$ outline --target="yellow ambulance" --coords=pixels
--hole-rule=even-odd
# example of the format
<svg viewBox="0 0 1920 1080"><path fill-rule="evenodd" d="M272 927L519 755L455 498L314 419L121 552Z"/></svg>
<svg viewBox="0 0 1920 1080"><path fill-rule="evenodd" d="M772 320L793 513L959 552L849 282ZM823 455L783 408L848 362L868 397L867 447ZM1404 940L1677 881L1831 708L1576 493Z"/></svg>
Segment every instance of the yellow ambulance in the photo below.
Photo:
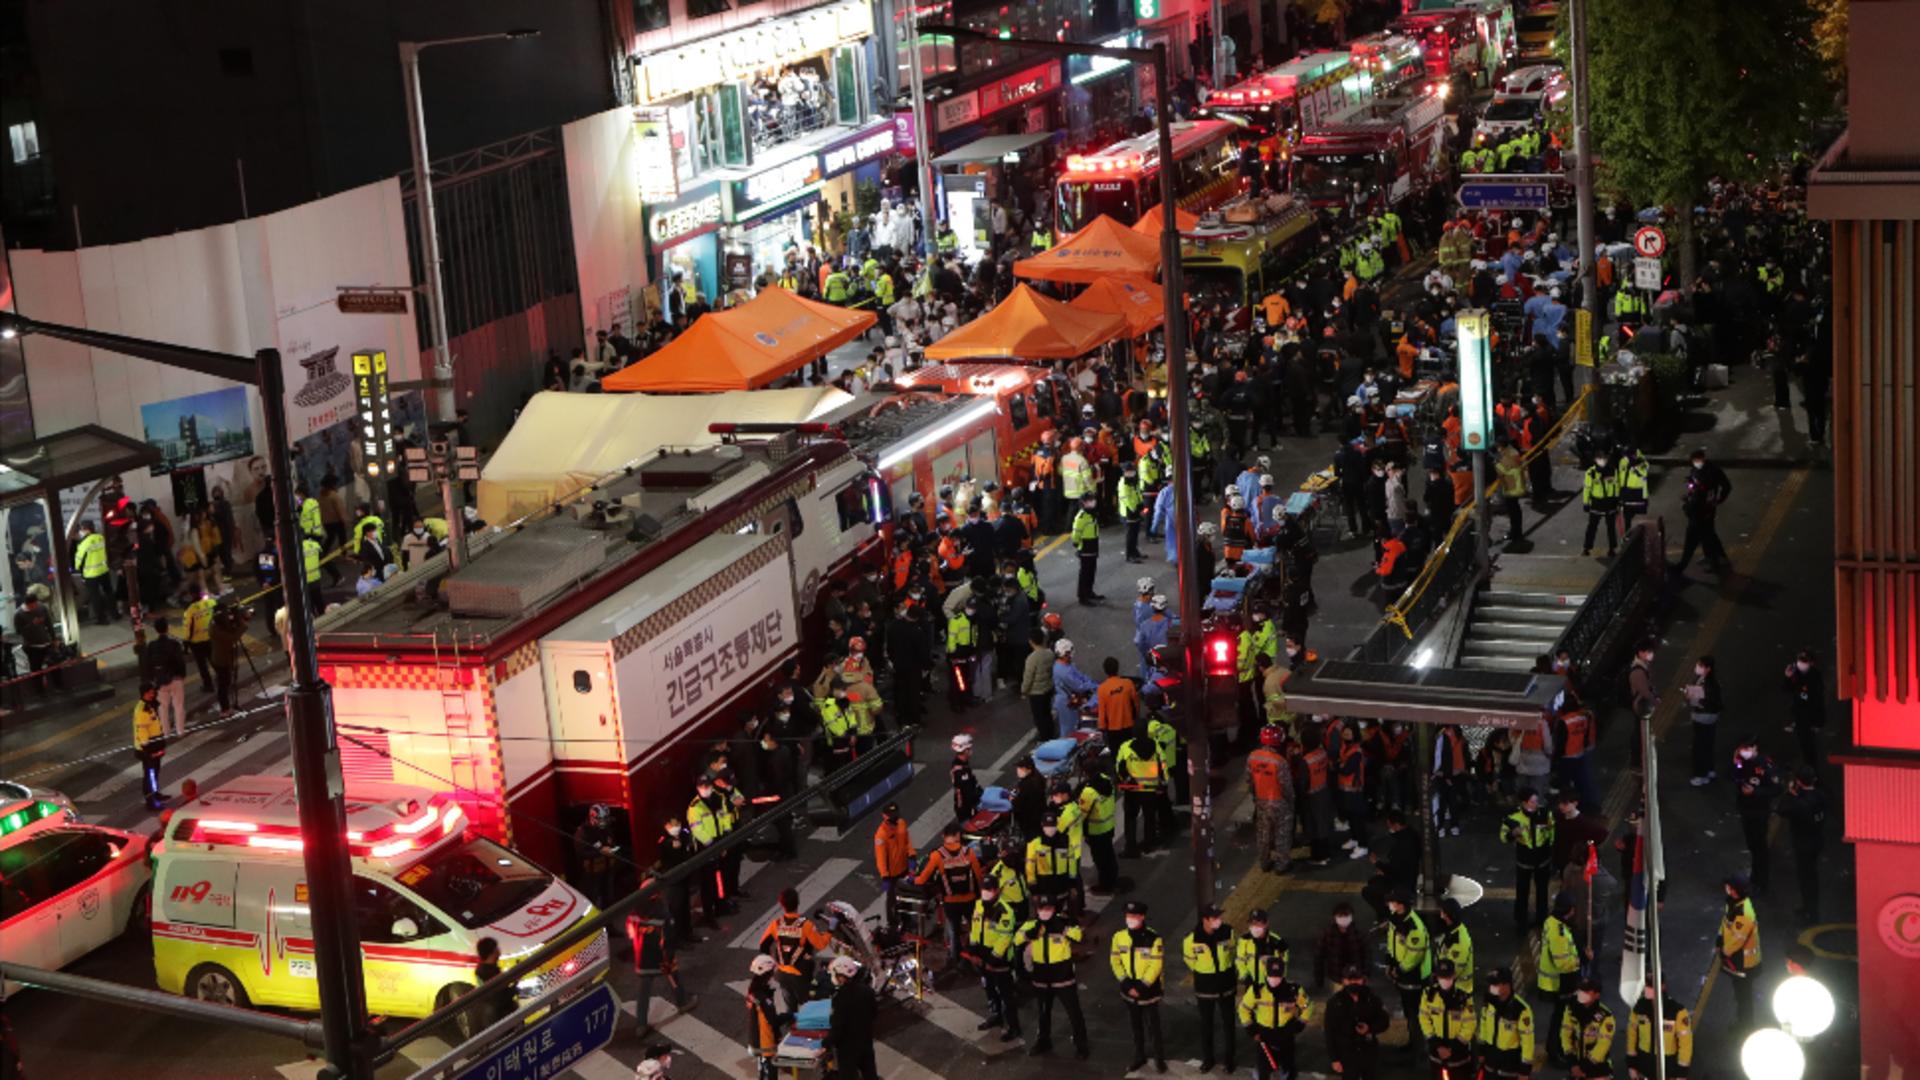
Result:
<svg viewBox="0 0 1920 1080"><path fill-rule="evenodd" d="M361 944L368 1009L377 1015L422 1018L473 987L477 942L495 938L506 968L595 913L583 895L516 853L468 829L463 809L447 794L394 784L363 784L348 792L346 810L354 912ZM162 990L224 1004L318 1008L314 947L293 780L289 777L242 777L179 808L155 851L151 929L157 984ZM520 999L538 997L570 977L597 967L609 954L604 930L524 976L516 987Z"/></svg>

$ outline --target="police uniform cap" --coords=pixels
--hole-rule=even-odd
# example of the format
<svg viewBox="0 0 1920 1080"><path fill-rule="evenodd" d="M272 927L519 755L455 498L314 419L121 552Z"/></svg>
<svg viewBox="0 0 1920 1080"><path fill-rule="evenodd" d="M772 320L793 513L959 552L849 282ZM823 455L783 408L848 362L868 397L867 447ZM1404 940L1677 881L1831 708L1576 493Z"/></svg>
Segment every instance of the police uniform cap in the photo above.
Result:
<svg viewBox="0 0 1920 1080"><path fill-rule="evenodd" d="M1265 968L1266 974L1285 976L1285 962L1278 956L1271 956L1266 959Z"/></svg>
<svg viewBox="0 0 1920 1080"><path fill-rule="evenodd" d="M1456 968L1454 962L1450 959L1442 958L1433 963L1433 975L1439 978L1447 978L1456 976Z"/></svg>
<svg viewBox="0 0 1920 1080"><path fill-rule="evenodd" d="M1059 813L1052 811L1045 812L1041 820L1043 826L1052 825L1057 826L1059 821Z"/></svg>
<svg viewBox="0 0 1920 1080"><path fill-rule="evenodd" d="M1509 968L1501 967L1492 970L1487 980L1488 985L1511 985L1513 981L1512 973Z"/></svg>
<svg viewBox="0 0 1920 1080"><path fill-rule="evenodd" d="M1203 907L1200 912L1201 918L1224 918L1224 911L1218 904L1210 904Z"/></svg>
<svg viewBox="0 0 1920 1080"><path fill-rule="evenodd" d="M1125 914L1130 915L1138 915L1145 916L1148 912L1148 906L1144 901L1133 900L1126 903L1125 908Z"/></svg>
<svg viewBox="0 0 1920 1080"><path fill-rule="evenodd" d="M1597 993L1601 993L1601 985L1598 980L1589 976L1580 979L1576 989L1581 992Z"/></svg>

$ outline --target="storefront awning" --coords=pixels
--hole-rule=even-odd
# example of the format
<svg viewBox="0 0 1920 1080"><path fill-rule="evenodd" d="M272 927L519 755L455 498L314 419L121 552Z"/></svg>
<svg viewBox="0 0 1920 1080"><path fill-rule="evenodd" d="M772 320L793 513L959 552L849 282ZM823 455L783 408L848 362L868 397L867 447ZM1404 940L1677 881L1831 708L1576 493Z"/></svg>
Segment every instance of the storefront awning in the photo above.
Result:
<svg viewBox="0 0 1920 1080"><path fill-rule="evenodd" d="M981 162L996 161L1008 154L1018 152L1050 138L1050 133L1027 133L1021 134L987 136L941 155L933 160L933 165L961 165Z"/></svg>
<svg viewBox="0 0 1920 1080"><path fill-rule="evenodd" d="M0 506L12 506L44 497L57 498L58 492L136 469L156 465L162 460L160 449L95 425L87 425L0 450Z"/></svg>

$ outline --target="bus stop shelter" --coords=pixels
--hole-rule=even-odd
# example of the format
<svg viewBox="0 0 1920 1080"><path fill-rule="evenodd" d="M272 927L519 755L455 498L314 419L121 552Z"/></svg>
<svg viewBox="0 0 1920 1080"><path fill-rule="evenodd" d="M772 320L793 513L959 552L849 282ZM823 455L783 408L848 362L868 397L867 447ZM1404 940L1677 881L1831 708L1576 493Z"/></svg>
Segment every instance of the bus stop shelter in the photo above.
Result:
<svg viewBox="0 0 1920 1080"><path fill-rule="evenodd" d="M0 450L0 513L7 525L0 533L10 566L18 553L14 548L33 526L24 524L17 536L12 517L37 505L45 536L47 569L9 578L8 596L16 579L23 590L35 584L47 584L61 637L68 645L79 643L79 609L76 586L69 572L74 531L92 503L99 485L122 473L159 464L163 455L156 447L95 425L86 425ZM60 492L93 484L69 521L60 516ZM4 612L11 626L12 611Z"/></svg>

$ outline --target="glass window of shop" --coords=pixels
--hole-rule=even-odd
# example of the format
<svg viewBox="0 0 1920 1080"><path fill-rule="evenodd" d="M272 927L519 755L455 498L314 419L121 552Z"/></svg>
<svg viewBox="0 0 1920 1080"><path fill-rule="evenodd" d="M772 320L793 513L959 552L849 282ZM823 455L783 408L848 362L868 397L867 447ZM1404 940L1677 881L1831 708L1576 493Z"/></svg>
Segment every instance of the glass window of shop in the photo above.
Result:
<svg viewBox="0 0 1920 1080"><path fill-rule="evenodd" d="M1043 39L1059 39L1063 32L1068 39L1099 39L1132 28L1134 16L1133 5L1115 0L1033 0L1020 4L984 3L977 0L959 0L952 15L960 26L1003 37ZM1032 57L1012 48L989 42L964 42L958 49L958 68L965 77L997 68L1032 63Z"/></svg>
<svg viewBox="0 0 1920 1080"><path fill-rule="evenodd" d="M728 275L722 286L730 291L745 288L768 272L776 276L784 269L788 256L803 257L807 248L816 242L815 227L816 215L826 212L824 204L816 203L772 212L765 216L727 227L722 233L722 247L734 266L746 272ZM751 261L741 268L738 258L744 256Z"/></svg>
<svg viewBox="0 0 1920 1080"><path fill-rule="evenodd" d="M865 118L864 65L858 46L843 46L806 59L761 70L738 88L742 94L747 133L756 154L836 124L858 124Z"/></svg>
<svg viewBox="0 0 1920 1080"><path fill-rule="evenodd" d="M957 59L953 38L947 35L925 34L920 37L920 56L923 79L956 71ZM910 86L909 5L902 1L894 7L894 33L897 73L897 86L905 88ZM923 26L947 24L953 16L952 0L939 0L939 2L923 4L918 7L918 23Z"/></svg>

